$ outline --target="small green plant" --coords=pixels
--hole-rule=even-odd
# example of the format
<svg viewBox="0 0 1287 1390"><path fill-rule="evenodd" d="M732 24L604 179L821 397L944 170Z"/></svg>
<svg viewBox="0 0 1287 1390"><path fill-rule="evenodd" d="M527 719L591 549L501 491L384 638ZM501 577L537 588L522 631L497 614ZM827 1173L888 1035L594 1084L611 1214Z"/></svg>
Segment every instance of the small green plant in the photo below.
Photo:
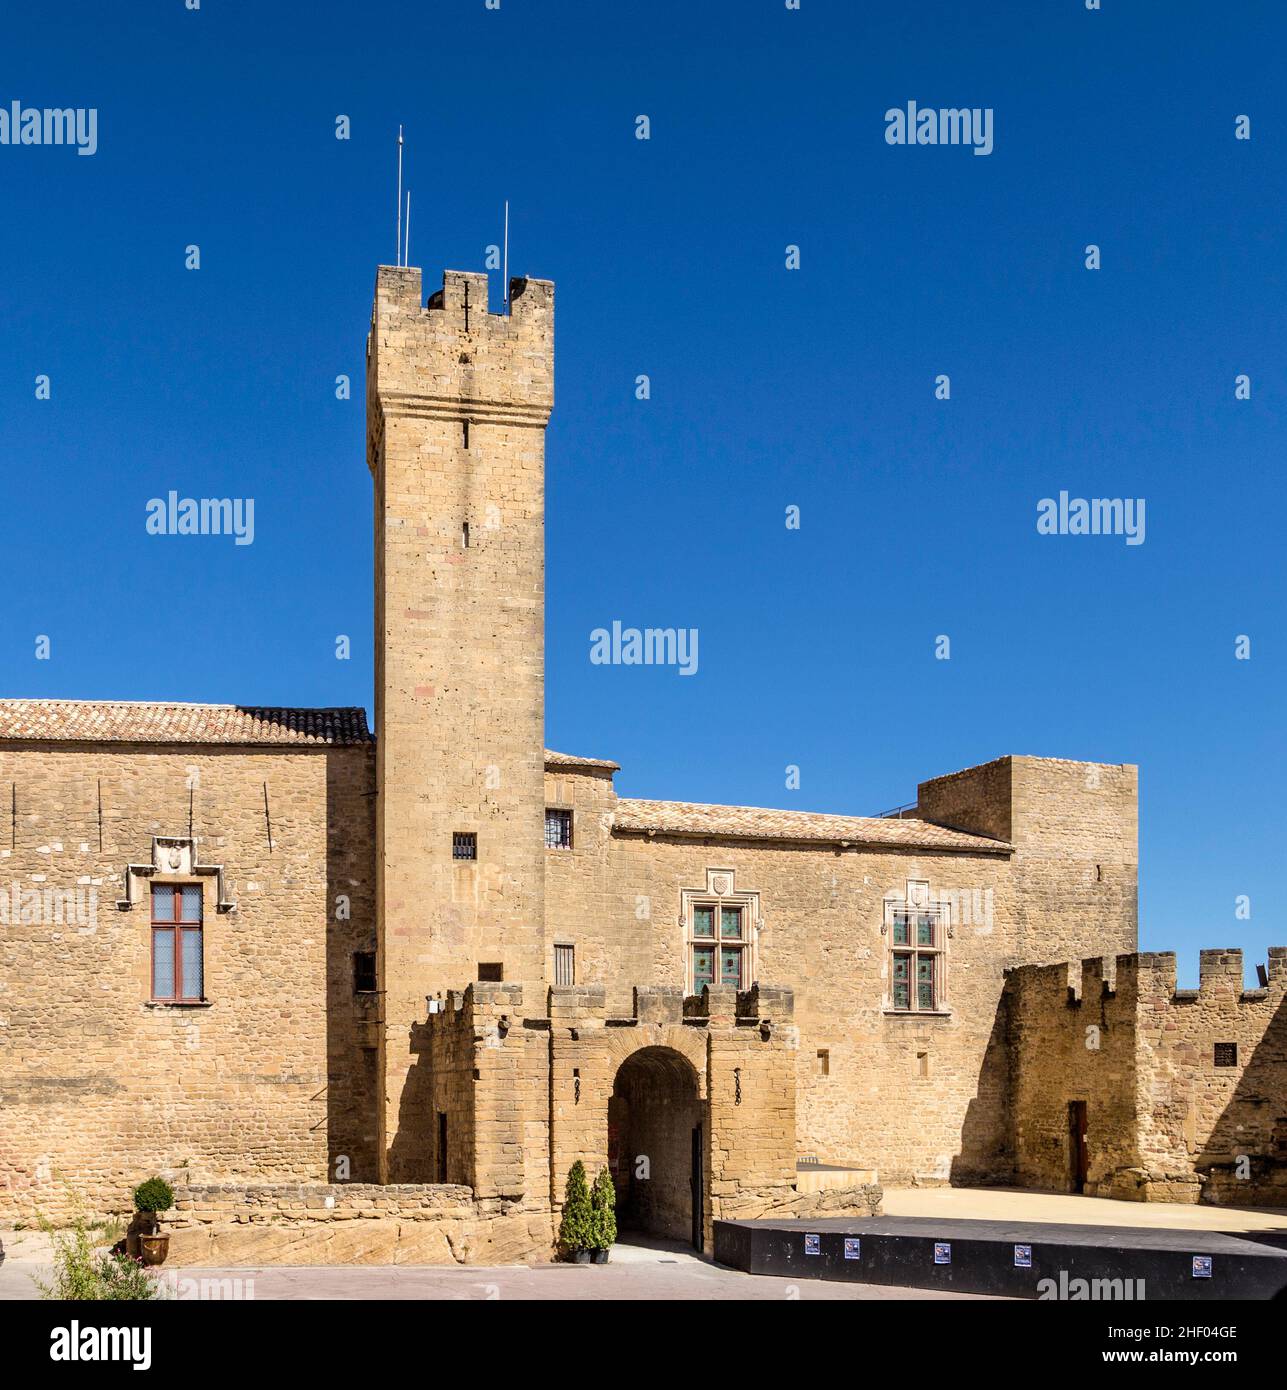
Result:
<svg viewBox="0 0 1287 1390"><path fill-rule="evenodd" d="M108 1252L100 1256L97 1270L100 1288L99 1299L110 1300L150 1301L165 1298L165 1289L157 1275L142 1265L140 1261L125 1254Z"/></svg>
<svg viewBox="0 0 1287 1390"><path fill-rule="evenodd" d="M559 1243L565 1253L570 1255L593 1248L593 1216L585 1169L581 1161L577 1160L569 1170L559 1236Z"/></svg>
<svg viewBox="0 0 1287 1390"><path fill-rule="evenodd" d="M169 1183L160 1177L153 1177L139 1184L134 1191L133 1198L136 1211L154 1216L158 1213L168 1210L173 1204L174 1200L173 1190Z"/></svg>
<svg viewBox="0 0 1287 1390"><path fill-rule="evenodd" d="M595 1179L591 1194L591 1249L608 1250L616 1240L617 1228L615 1213L616 1190L609 1170L605 1167L600 1170Z"/></svg>
<svg viewBox="0 0 1287 1390"><path fill-rule="evenodd" d="M156 1276L134 1259L97 1248L90 1227L82 1214L78 1212L68 1230L56 1230L43 1218L40 1225L51 1237L53 1248L53 1273L49 1281L33 1276L42 1300L149 1301L163 1297L163 1287Z"/></svg>
<svg viewBox="0 0 1287 1390"><path fill-rule="evenodd" d="M89 1223L89 1230L97 1236L101 1244L115 1245L126 1233L126 1225L120 1217L115 1215L94 1220Z"/></svg>

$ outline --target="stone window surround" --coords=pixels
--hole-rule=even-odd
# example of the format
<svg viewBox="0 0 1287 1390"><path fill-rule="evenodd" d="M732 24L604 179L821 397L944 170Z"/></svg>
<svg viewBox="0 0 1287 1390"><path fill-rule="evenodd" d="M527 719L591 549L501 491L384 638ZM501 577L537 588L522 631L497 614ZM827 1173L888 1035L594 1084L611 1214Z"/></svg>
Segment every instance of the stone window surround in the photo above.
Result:
<svg viewBox="0 0 1287 1390"><path fill-rule="evenodd" d="M760 912L760 894L756 891L739 890L736 886L736 871L731 868L706 868L706 885L703 889L692 888L682 889L679 922L686 995L695 994L691 947L699 942L692 934L694 906L703 905L741 907L743 916L743 947L744 963L743 980L738 989L749 989L758 978L758 956L759 934L762 923ZM718 980L718 911L716 917L716 937L709 942L716 947L716 984Z"/></svg>
<svg viewBox="0 0 1287 1390"><path fill-rule="evenodd" d="M147 935L140 952L145 972L141 980L143 1008L182 1011L212 1007L212 1001L206 996L199 1000L156 1000L152 998L151 885L168 886L200 885L202 890L203 955L207 946L205 926L211 914L236 911L236 903L226 898L224 866L200 864L197 859L198 838L189 836L152 836L151 864L127 863L123 875L125 895L116 902L119 910L130 911L145 900L148 908L144 925ZM203 996L207 973L203 964ZM140 890L144 885L150 890L144 895Z"/></svg>
<svg viewBox="0 0 1287 1390"><path fill-rule="evenodd" d="M227 899L224 866L201 864L197 861L198 838L189 836L174 837L152 836L151 864L127 863L123 873L125 896L117 901L118 910L128 911L140 901L138 879L153 879L157 882L199 881L206 876L214 876L216 881L216 912L223 913L236 910L236 902Z"/></svg>
<svg viewBox="0 0 1287 1390"><path fill-rule="evenodd" d="M882 904L881 934L887 941L882 972L884 984L882 1011L886 1017L920 1019L950 1018L952 1014L949 991L949 957L948 944L954 935L950 901L932 899L929 881L908 879L902 898L891 892L885 894ZM935 1002L935 1009L897 1008L893 1001L893 956L895 952L891 932L893 908L932 907L938 912L942 937L933 949L937 956ZM898 947L899 953L910 954L915 959L917 948L913 942L906 948ZM909 982L909 998L916 999L916 982L914 975Z"/></svg>

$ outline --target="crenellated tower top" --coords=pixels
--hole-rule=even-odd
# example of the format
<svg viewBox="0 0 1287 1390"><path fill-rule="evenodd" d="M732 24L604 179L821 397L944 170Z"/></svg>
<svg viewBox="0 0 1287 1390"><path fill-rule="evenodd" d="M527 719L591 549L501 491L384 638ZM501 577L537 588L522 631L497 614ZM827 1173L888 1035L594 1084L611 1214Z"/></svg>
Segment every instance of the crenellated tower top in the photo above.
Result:
<svg viewBox="0 0 1287 1390"><path fill-rule="evenodd" d="M421 268L382 266L378 269L367 355L368 399L379 404L383 418L393 414L484 423L544 426L553 408L553 282L526 278L511 278L509 312L490 312L487 274L445 270L442 287L423 302ZM377 459L369 449L368 460L374 471Z"/></svg>

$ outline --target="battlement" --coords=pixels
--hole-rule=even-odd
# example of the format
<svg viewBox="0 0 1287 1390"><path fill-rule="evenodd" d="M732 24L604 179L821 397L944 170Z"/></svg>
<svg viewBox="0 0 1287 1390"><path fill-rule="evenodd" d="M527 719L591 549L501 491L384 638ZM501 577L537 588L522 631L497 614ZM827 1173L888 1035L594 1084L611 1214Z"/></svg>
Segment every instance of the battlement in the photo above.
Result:
<svg viewBox="0 0 1287 1390"><path fill-rule="evenodd" d="M602 985L550 986L542 982L525 986L520 983L474 982L463 990L451 990L435 1002L429 1017L430 1028L472 1027L488 1020L508 1026L512 1020L539 1026L551 1021L585 1021L593 1018L615 1025L714 1022L765 1025L793 1023L795 998L790 988L757 984L745 992L729 986L705 986L700 994L686 996L678 986L636 986L632 1015L620 1018L607 1014L606 991ZM527 1003L539 1010L537 1017L525 1016L525 989Z"/></svg>
<svg viewBox="0 0 1287 1390"><path fill-rule="evenodd" d="M1199 952L1199 989L1179 990L1176 953L1172 952L1135 953L1041 966L1019 966L1007 971L1007 978L1031 997L1045 994L1048 1002L1060 1002L1071 1008L1118 995L1133 1001L1145 1000L1153 1004L1185 1004L1197 1001L1257 1002L1287 993L1287 947L1268 947L1267 987L1247 990L1244 983L1244 957L1241 948L1209 948Z"/></svg>
<svg viewBox="0 0 1287 1390"><path fill-rule="evenodd" d="M499 330L503 324L488 324L484 316L515 326L529 325L540 312L553 309L553 282L522 277L511 277L509 281L509 312L489 310L489 277L487 273L443 270L443 287L431 293L425 303L421 267L383 266L377 268L373 320L379 317L381 309L419 315L439 313L458 324L463 331Z"/></svg>
<svg viewBox="0 0 1287 1390"><path fill-rule="evenodd" d="M378 267L367 355L369 404L382 415L543 427L553 407L553 283L545 280L511 278L509 313L490 312L487 274L445 270L442 285L422 304L422 276L419 267Z"/></svg>

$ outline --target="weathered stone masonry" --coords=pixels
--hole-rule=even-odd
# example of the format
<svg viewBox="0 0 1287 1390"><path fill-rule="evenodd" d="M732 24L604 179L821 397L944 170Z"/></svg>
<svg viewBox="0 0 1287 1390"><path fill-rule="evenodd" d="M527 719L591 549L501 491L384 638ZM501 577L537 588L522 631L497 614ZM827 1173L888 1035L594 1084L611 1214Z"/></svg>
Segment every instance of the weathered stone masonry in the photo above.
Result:
<svg viewBox="0 0 1287 1390"><path fill-rule="evenodd" d="M1006 988L1007 1034L1014 1070L1012 1138L1016 1179L1026 1185L1067 1191L1072 1185L1068 1106L1081 1101L1087 1106L1089 1170L1085 1189L1092 1194L1139 1199L1281 1205L1287 1204L1287 948L1270 948L1265 988L1244 989L1242 952L1233 949L1201 952L1199 990L1176 990L1176 957L1170 953L1135 954L1012 971Z"/></svg>
<svg viewBox="0 0 1287 1390"><path fill-rule="evenodd" d="M360 710L311 742L270 711L257 711L231 743L62 742L61 731L86 732L84 705L42 705L46 740L6 740L0 748L0 786L16 812L0 850L0 896L52 886L95 894L78 920L60 920L43 909L6 914L0 944L0 1205L31 1217L36 1206L52 1214L66 1210L66 1178L93 1209L116 1207L139 1176L162 1168L206 1182L234 1177L324 1179L333 1158L349 1154L356 1174L374 1172L375 1136L369 1099L373 1079L358 1039L359 1009L352 992L352 952L374 946L372 751ZM220 910L215 876L156 872L145 883L197 882L203 892L207 1002L192 1006L151 1003L149 984L149 912L146 888L126 907L126 865L150 862L154 836L196 842L198 862L221 865L230 908ZM336 918L336 898L348 899L347 917ZM101 715L138 707L89 706ZM7 724L30 716L9 706ZM100 739L112 729L99 718Z"/></svg>
<svg viewBox="0 0 1287 1390"><path fill-rule="evenodd" d="M375 740L361 710L0 700L0 791L11 808L0 864L0 1219L66 1214L73 1189L92 1210L123 1210L137 1181L159 1170L177 1181L176 1255L189 1260L493 1260L548 1256L571 1163L613 1173L623 1223L709 1247L713 1219L876 1209L882 1183L1015 1182L1064 1190L1073 1182L1069 1105L1088 1109L1088 1190L1150 1199L1283 1200L1287 1135L1282 1024L1283 951L1272 952L1266 989L1243 991L1238 953L1205 953L1200 991L1176 992L1173 957L1137 955L1137 775L1134 767L1014 755L921 783L915 808L886 818L621 798L613 762L544 750L544 430L553 406L553 285L515 279L504 314L490 311L486 275L450 272L426 301L417 268L379 268L368 343L367 414L375 525ZM183 885L201 891L203 986L199 999L152 998L150 890ZM61 896L96 892L95 911L69 919ZM923 913L925 941L896 937Z"/></svg>

